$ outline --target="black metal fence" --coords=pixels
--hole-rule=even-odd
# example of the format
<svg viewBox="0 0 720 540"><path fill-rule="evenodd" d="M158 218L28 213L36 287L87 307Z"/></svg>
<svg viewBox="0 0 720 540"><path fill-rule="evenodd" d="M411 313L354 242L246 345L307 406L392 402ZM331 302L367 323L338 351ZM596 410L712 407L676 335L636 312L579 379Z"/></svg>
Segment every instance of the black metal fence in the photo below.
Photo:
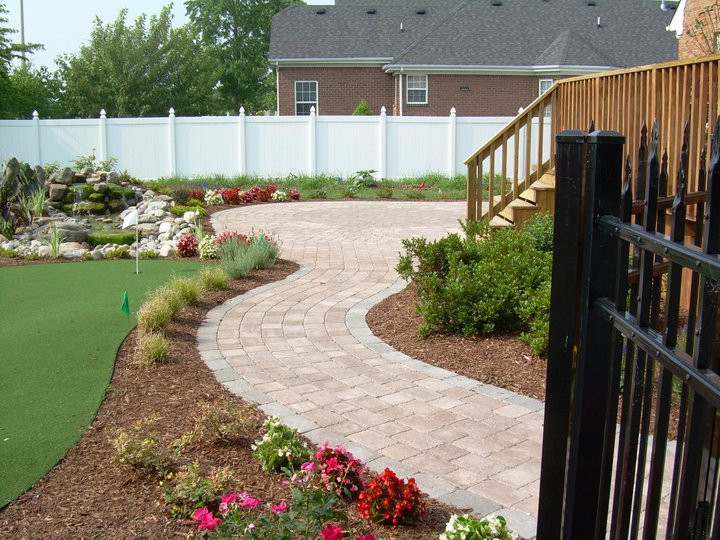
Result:
<svg viewBox="0 0 720 540"><path fill-rule="evenodd" d="M567 131L557 135L555 241L548 368L538 528L538 539L720 538L720 507L718 500L720 441L720 357L718 353L718 283L720 276L720 123L717 119L708 174L699 165L696 192L686 194L688 133L686 129L674 196L668 196L667 156L661 156L658 129L653 126L648 149L646 129L640 135L640 147L634 166L629 157L623 167L623 136L617 133Z"/></svg>

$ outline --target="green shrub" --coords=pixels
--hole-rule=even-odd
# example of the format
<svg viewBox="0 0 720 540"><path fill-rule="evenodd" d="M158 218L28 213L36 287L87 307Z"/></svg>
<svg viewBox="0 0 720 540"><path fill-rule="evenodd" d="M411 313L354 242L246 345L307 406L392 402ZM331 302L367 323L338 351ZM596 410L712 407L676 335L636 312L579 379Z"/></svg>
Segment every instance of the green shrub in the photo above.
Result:
<svg viewBox="0 0 720 540"><path fill-rule="evenodd" d="M197 212L200 218L208 215L207 210L202 206L191 206L178 205L167 208L171 213L181 218L186 212Z"/></svg>
<svg viewBox="0 0 720 540"><path fill-rule="evenodd" d="M135 231L117 230L97 230L99 231L88 231L87 240L91 245L101 245L110 244L129 245L135 241Z"/></svg>
<svg viewBox="0 0 720 540"><path fill-rule="evenodd" d="M104 256L108 259L130 259L131 257L129 251L126 247L118 247L107 252Z"/></svg>
<svg viewBox="0 0 720 540"><path fill-rule="evenodd" d="M540 251L549 252L553 251L553 216L548 213L543 213L537 215L523 227L523 231L531 237L534 247Z"/></svg>
<svg viewBox="0 0 720 540"><path fill-rule="evenodd" d="M393 189L389 188L382 188L378 189L376 194L378 199L392 199L394 193Z"/></svg>
<svg viewBox="0 0 720 540"><path fill-rule="evenodd" d="M140 260L141 259L155 259L159 258L160 254L156 251L150 250L146 251L143 251L139 253Z"/></svg>
<svg viewBox="0 0 720 540"><path fill-rule="evenodd" d="M209 476L203 476L199 462L182 466L176 475L170 476L164 483L166 487L161 498L172 516L179 519L185 519L191 517L194 511L211 503L227 491L236 478L229 467L213 467Z"/></svg>
<svg viewBox="0 0 720 540"><path fill-rule="evenodd" d="M255 268L269 268L274 264L279 253L279 246L276 242L269 240L262 235L255 236L250 246L250 250L255 258Z"/></svg>
<svg viewBox="0 0 720 540"><path fill-rule="evenodd" d="M284 468L295 468L310 458L309 446L298 436L298 431L281 424L278 418L273 417L264 421L264 426L267 430L266 434L252 446L253 454L259 461L265 472L278 471Z"/></svg>
<svg viewBox="0 0 720 540"><path fill-rule="evenodd" d="M167 362L169 359L169 343L163 334L156 332L142 332L138 334L135 362L141 365L152 365Z"/></svg>
<svg viewBox="0 0 720 540"><path fill-rule="evenodd" d="M115 463L128 464L148 474L153 475L165 476L172 465L175 457L173 452L152 429L159 418L151 417L135 422L130 431L119 430L112 442L115 452L113 459Z"/></svg>
<svg viewBox="0 0 720 540"><path fill-rule="evenodd" d="M551 278L551 254L535 250L532 238L524 232L513 229L490 229L486 222L476 227L467 227L466 239L462 239L455 233L433 242L420 238L402 241L406 251L400 258L397 269L403 278L412 279L421 297L417 307L424 319L419 331L423 336L433 332L460 333L466 335L492 332L496 329L519 329L528 326L538 312L532 298Z"/></svg>
<svg viewBox="0 0 720 540"><path fill-rule="evenodd" d="M356 116L369 116L374 115L374 113L365 99L361 99L352 114Z"/></svg>
<svg viewBox="0 0 720 540"><path fill-rule="evenodd" d="M227 286L228 275L219 267L210 268L206 267L201 271L199 278L201 285L204 290L213 291L224 290Z"/></svg>
<svg viewBox="0 0 720 540"><path fill-rule="evenodd" d="M324 187L319 187L309 193L309 198L312 199L327 199L328 197L328 190Z"/></svg>
<svg viewBox="0 0 720 540"><path fill-rule="evenodd" d="M244 242L240 242L234 239L230 239L220 244L218 248L218 256L220 260L220 266L226 275L234 279L247 276L253 270L256 261L254 253L250 253L250 246Z"/></svg>
<svg viewBox="0 0 720 540"><path fill-rule="evenodd" d="M0 257L14 258L18 257L18 252L14 250L9 249L5 249L1 247L0 248Z"/></svg>
<svg viewBox="0 0 720 540"><path fill-rule="evenodd" d="M551 285L550 279L541 284L535 292L529 295L521 301L519 313L528 330L522 333L520 338L531 347L534 353L538 355L545 355L547 351L549 337L550 315Z"/></svg>
<svg viewBox="0 0 720 540"><path fill-rule="evenodd" d="M407 191L405 195L407 199L418 200L427 198L426 197L426 195L424 191L417 189L418 190L412 189L414 190Z"/></svg>
<svg viewBox="0 0 720 540"><path fill-rule="evenodd" d="M249 407L241 407L231 402L216 401L214 402L202 402L197 405L198 412L193 429L182 437L181 447L185 447L198 442L211 444L216 443L231 444L245 438L249 429L255 429L255 420Z"/></svg>
<svg viewBox="0 0 720 540"><path fill-rule="evenodd" d="M344 188L342 192L342 196L345 198L356 198L357 196L357 189L355 186L349 185Z"/></svg>

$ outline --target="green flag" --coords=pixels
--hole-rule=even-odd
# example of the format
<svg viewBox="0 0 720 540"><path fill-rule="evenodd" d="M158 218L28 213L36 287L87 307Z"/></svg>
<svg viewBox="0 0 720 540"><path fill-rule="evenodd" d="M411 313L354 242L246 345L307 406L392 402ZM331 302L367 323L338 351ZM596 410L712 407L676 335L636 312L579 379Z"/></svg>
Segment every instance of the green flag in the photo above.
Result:
<svg viewBox="0 0 720 540"><path fill-rule="evenodd" d="M121 307L121 311L124 313L128 316L130 315L129 300L127 291L123 291L123 301Z"/></svg>

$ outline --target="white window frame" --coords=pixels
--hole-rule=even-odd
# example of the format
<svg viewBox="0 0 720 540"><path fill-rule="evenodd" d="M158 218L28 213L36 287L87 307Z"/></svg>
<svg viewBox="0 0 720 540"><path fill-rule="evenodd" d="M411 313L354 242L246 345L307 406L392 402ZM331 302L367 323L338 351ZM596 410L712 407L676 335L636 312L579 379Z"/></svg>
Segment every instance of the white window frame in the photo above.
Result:
<svg viewBox="0 0 720 540"><path fill-rule="evenodd" d="M429 92L428 83L428 75L415 75L408 74L406 77L406 85L405 100L408 105L427 105L428 103ZM417 91L420 90L424 90L425 94L425 101L410 101L409 97L411 91ZM411 79L417 79L424 78L424 88L415 87L411 87Z"/></svg>
<svg viewBox="0 0 720 540"><path fill-rule="evenodd" d="M554 81L553 79L539 79L538 84L538 96L542 95L553 85ZM549 81L549 85L544 91L543 88L543 83L548 83Z"/></svg>
<svg viewBox="0 0 720 540"><path fill-rule="evenodd" d="M305 115L298 115L298 104L310 104L315 107L315 111L316 115L319 114L319 101L318 80L296 80L294 83L294 110L296 116L307 116ZM303 84L305 83L310 83L315 85L315 101L298 101L298 84Z"/></svg>

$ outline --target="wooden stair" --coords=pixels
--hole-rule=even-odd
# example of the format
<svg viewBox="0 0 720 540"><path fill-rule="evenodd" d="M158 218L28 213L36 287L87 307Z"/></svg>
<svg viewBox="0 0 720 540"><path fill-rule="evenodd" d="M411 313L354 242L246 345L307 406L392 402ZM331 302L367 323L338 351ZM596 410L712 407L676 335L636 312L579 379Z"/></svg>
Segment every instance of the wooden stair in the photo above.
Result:
<svg viewBox="0 0 720 540"><path fill-rule="evenodd" d="M554 213L555 172L553 168L541 177L496 215L490 220L490 225L494 227L521 227L530 220L539 212L545 212Z"/></svg>

